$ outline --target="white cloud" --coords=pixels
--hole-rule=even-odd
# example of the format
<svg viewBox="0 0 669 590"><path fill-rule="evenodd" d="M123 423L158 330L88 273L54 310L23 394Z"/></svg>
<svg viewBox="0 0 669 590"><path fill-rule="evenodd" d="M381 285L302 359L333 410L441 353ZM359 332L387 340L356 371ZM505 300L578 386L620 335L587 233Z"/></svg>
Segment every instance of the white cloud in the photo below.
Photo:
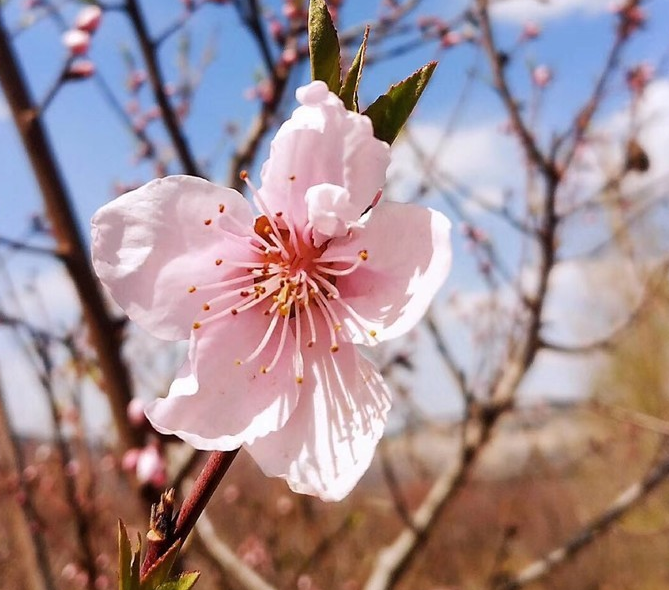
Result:
<svg viewBox="0 0 669 590"><path fill-rule="evenodd" d="M607 11L611 0L498 0L493 5L491 11L494 17L501 20L522 23L529 21L545 22L549 20L566 17L578 13L589 16L599 14Z"/></svg>
<svg viewBox="0 0 669 590"><path fill-rule="evenodd" d="M521 170L522 160L515 138L503 133L501 122L493 121L470 126L454 132L442 143L443 131L439 125L416 123L410 129L411 138L419 147L422 154L429 158L435 157L430 166L433 171L440 171L442 183L449 188L464 187L473 194L474 200L488 206L502 205L504 188L517 188L518 181L524 178ZM417 183L425 173L426 162L415 151L407 139L403 137L393 148L393 157L388 175L391 182L391 194L394 199L410 198ZM466 204L473 213L482 210L474 201Z"/></svg>

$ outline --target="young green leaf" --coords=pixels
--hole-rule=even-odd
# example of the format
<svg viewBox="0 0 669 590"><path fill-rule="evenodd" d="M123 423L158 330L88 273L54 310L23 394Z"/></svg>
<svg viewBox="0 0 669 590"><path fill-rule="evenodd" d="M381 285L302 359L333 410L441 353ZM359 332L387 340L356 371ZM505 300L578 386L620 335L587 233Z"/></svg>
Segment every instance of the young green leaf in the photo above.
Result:
<svg viewBox="0 0 669 590"><path fill-rule="evenodd" d="M348 110L359 112L358 97L358 90L364 65L364 61L369 35L370 27L366 26L362 43L345 78L339 94L341 99Z"/></svg>
<svg viewBox="0 0 669 590"><path fill-rule="evenodd" d="M182 543L178 541L169 548L167 552L158 559L149 569L144 576L140 586L140 590L154 590L167 579L178 555Z"/></svg>
<svg viewBox="0 0 669 590"><path fill-rule="evenodd" d="M119 519L118 524L119 569L119 590L139 590L139 549L135 553L132 549L125 524Z"/></svg>
<svg viewBox="0 0 669 590"><path fill-rule="evenodd" d="M374 133L377 138L391 144L395 140L417 103L436 67L436 62L430 62L403 81L391 87L386 94L380 96L363 114L369 116L373 123Z"/></svg>
<svg viewBox="0 0 669 590"><path fill-rule="evenodd" d="M340 48L337 33L326 4L325 0L311 0L309 7L308 26L309 48L310 53L312 80L323 80L332 92L339 93L341 86Z"/></svg>
<svg viewBox="0 0 669 590"><path fill-rule="evenodd" d="M196 583L200 576L200 572L187 572L182 574L177 578L165 582L158 586L156 590L190 590Z"/></svg>

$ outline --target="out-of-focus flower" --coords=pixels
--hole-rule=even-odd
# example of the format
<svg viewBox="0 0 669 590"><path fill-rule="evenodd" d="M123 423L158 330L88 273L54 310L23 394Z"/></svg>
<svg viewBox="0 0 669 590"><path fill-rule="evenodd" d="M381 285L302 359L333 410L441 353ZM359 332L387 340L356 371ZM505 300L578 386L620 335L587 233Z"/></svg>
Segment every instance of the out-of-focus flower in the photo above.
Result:
<svg viewBox="0 0 669 590"><path fill-rule="evenodd" d="M532 73L532 80L535 85L540 88L545 88L552 81L553 77L553 71L549 66L541 64L533 68Z"/></svg>
<svg viewBox="0 0 669 590"><path fill-rule="evenodd" d="M150 484L157 488L163 488L167 479L165 460L155 444L150 444L141 450L137 458L136 469L137 480L142 484Z"/></svg>
<svg viewBox="0 0 669 590"><path fill-rule="evenodd" d="M140 398L134 397L128 404L126 411L129 422L135 427L143 427L146 423L146 417L144 411L147 405L145 401Z"/></svg>
<svg viewBox="0 0 669 590"><path fill-rule="evenodd" d="M626 73L626 80L628 88L633 94L638 95L642 94L648 84L653 78L655 72L653 66L648 63L641 63L629 69Z"/></svg>
<svg viewBox="0 0 669 590"><path fill-rule="evenodd" d="M531 40L535 39L540 36L541 31L541 27L536 23L531 21L527 21L523 26L521 37L521 41Z"/></svg>
<svg viewBox="0 0 669 590"><path fill-rule="evenodd" d="M74 56L83 55L88 52L90 45L90 34L84 31L77 29L71 29L62 34L61 40L64 46L69 50L70 54Z"/></svg>
<svg viewBox="0 0 669 590"><path fill-rule="evenodd" d="M67 79L80 80L88 78L95 74L95 67L94 63L88 60L81 60L71 63L66 74Z"/></svg>
<svg viewBox="0 0 669 590"><path fill-rule="evenodd" d="M411 204L377 202L389 161L389 146L374 137L370 119L349 111L322 81L297 89L300 106L279 130L261 172L262 188L257 191L244 174L260 213L256 218L249 203L238 193L194 177L178 176L156 180L105 205L93 218L93 257L96 273L130 317L157 337L176 340L190 338L189 357L171 386L168 398L155 401L146 412L157 431L177 435L198 449L229 450L245 446L266 474L285 478L293 490L337 501L349 493L370 464L390 406L390 393L375 367L357 352L357 344L370 346L407 333L418 322L450 271L450 222L440 213Z"/></svg>
<svg viewBox="0 0 669 590"><path fill-rule="evenodd" d="M98 29L102 16L102 9L96 5L89 5L82 8L79 12L75 19L75 28L88 33L92 34Z"/></svg>

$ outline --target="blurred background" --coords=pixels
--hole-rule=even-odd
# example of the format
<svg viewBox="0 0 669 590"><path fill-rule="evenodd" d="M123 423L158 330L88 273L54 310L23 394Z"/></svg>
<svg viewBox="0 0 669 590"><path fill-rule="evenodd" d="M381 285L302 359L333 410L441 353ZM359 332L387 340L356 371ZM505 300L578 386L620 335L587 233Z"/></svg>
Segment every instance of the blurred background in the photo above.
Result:
<svg viewBox="0 0 669 590"><path fill-rule="evenodd" d="M244 452L237 458L186 548L183 567L204 571L198 588L329 590L532 588L601 590L669 588L669 499L667 495L669 416L669 183L669 4L664 0L451 0L329 0L348 65L368 24L372 30L360 98L363 106L431 59L440 63L410 122L395 143L384 198L437 208L454 223L454 265L450 278L421 325L404 338L371 351L396 395L390 424L372 467L349 498L336 505L291 493L282 481L267 480ZM101 3L70 0L5 0L0 3L0 358L0 589L104 589L116 587L116 519L145 534L150 504L167 485L186 491L204 458L174 439L156 436L143 419L143 404L165 393L186 351L182 345L157 341L127 322L97 284L88 262L89 219L98 206L160 175L188 172L240 190L239 172L246 168L256 183L273 133L295 106L294 89L309 81L305 0L109 0Z"/></svg>

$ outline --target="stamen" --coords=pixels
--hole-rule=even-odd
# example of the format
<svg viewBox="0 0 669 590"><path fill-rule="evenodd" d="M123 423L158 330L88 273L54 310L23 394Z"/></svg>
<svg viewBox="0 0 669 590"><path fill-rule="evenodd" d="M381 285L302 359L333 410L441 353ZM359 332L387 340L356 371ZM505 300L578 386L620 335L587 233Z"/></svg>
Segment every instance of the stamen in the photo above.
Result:
<svg viewBox="0 0 669 590"><path fill-rule="evenodd" d="M329 330L331 345L330 352L337 352L339 348L336 335L336 331L330 315L327 310L327 306L323 304L321 300L325 300L319 291L315 300L317 305L321 310L323 317L325 320Z"/></svg>
<svg viewBox="0 0 669 590"><path fill-rule="evenodd" d="M272 318L272 319L261 341L257 347L243 362L247 363L256 358L263 351L272 335L275 329L277 323L280 316L276 313Z"/></svg>
<svg viewBox="0 0 669 590"><path fill-rule="evenodd" d="M300 306L299 301L296 301L295 306L295 338L296 342L295 357L294 363L295 367L296 380L299 385L303 382L303 361L301 353L301 325Z"/></svg>
<svg viewBox="0 0 669 590"><path fill-rule="evenodd" d="M310 302L308 298L307 298L304 306L307 316L311 334L311 340L307 343L307 347L311 348L316 342L316 332L314 319L310 307Z"/></svg>
<svg viewBox="0 0 669 590"><path fill-rule="evenodd" d="M277 364L285 346L287 335L287 331L289 323L289 316L285 315L279 343L276 352L271 362L266 368L266 372L270 372Z"/></svg>
<svg viewBox="0 0 669 590"><path fill-rule="evenodd" d="M280 236L279 230L274 218L266 204L262 198L258 190L249 178L248 174L245 170L240 173L240 178L244 181L251 191L257 207L264 215L267 219L275 235Z"/></svg>
<svg viewBox="0 0 669 590"><path fill-rule="evenodd" d="M224 281L203 285L197 286L199 287L192 286L187 290L191 293L196 291L211 290L223 288L245 282L248 283L252 281L252 278L247 275L243 275L235 278Z"/></svg>
<svg viewBox="0 0 669 590"><path fill-rule="evenodd" d="M317 271L334 276L344 276L352 274L362 263L367 258L363 258L360 256L349 268L343 269L335 269L331 268L318 264L315 267Z"/></svg>

